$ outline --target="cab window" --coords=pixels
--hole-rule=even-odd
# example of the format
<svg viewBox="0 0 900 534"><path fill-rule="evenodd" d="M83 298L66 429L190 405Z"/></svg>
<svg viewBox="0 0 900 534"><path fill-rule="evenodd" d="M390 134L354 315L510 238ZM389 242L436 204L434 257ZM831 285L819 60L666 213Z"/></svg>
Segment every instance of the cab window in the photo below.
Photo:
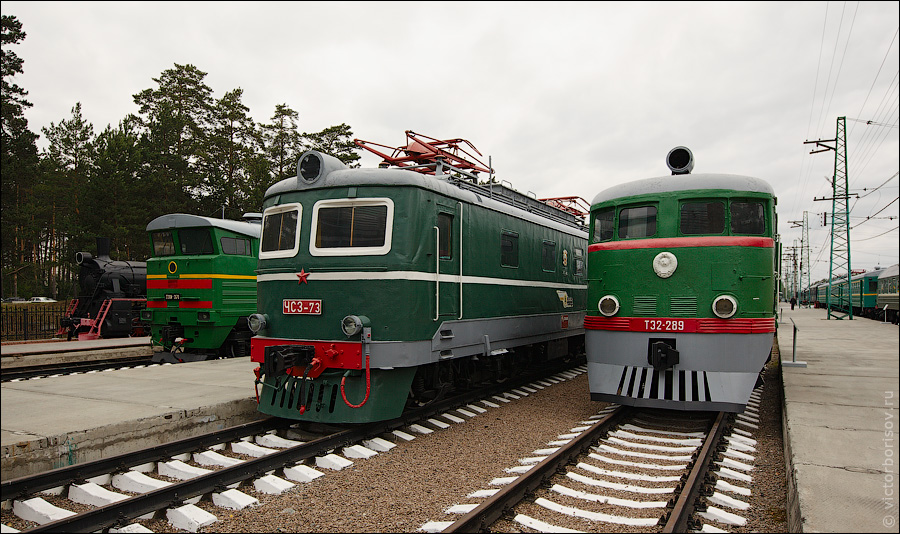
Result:
<svg viewBox="0 0 900 534"><path fill-rule="evenodd" d="M681 204L680 223L680 230L683 235L699 235L722 234L725 229L725 209L723 201L692 201Z"/></svg>
<svg viewBox="0 0 900 534"><path fill-rule="evenodd" d="M186 255L208 255L214 253L213 244L209 228L200 228L198 229L181 229L179 232L179 237L181 248L181 254Z"/></svg>
<svg viewBox="0 0 900 534"><path fill-rule="evenodd" d="M170 231L152 232L152 240L154 252L154 256L168 256L175 255L175 247L173 237L173 233Z"/></svg>
<svg viewBox="0 0 900 534"><path fill-rule="evenodd" d="M619 220L618 237L622 239L651 237L656 234L656 226L657 208L654 206L642 206L644 207L623 208L619 213Z"/></svg>
<svg viewBox="0 0 900 534"><path fill-rule="evenodd" d="M614 216L615 212L614 207L597 212L594 222L594 228L593 241L597 242L610 241L614 236Z"/></svg>
<svg viewBox="0 0 900 534"><path fill-rule="evenodd" d="M275 206L266 210L263 216L260 255L261 259L295 256L299 248L299 224L301 212L301 205L296 203Z"/></svg>
<svg viewBox="0 0 900 534"><path fill-rule="evenodd" d="M310 253L315 256L360 255L383 255L390 251L393 215L393 201L389 199L343 199L318 201L313 209L312 233L314 237L310 243Z"/></svg>
<svg viewBox="0 0 900 534"><path fill-rule="evenodd" d="M757 201L732 201L730 209L731 223L731 230L732 234L743 234L760 235L764 234L766 229L765 220L765 207L764 203Z"/></svg>

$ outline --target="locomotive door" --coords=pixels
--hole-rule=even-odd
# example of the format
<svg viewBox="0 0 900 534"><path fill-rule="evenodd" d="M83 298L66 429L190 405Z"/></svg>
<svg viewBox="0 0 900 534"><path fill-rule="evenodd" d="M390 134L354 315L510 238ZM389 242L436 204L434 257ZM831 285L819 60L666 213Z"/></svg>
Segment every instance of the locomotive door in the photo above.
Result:
<svg viewBox="0 0 900 534"><path fill-rule="evenodd" d="M435 285L435 300L436 304L435 320L442 318L459 318L461 314L462 287L460 274L462 254L461 247L461 226L459 218L460 210L455 207L450 207L439 204L435 225L436 257L436 277L438 281Z"/></svg>

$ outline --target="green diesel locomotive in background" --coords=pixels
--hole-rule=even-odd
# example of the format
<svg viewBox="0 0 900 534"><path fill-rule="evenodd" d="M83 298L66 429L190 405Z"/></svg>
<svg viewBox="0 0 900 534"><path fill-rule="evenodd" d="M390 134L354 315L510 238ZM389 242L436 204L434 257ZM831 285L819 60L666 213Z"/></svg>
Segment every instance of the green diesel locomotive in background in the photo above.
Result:
<svg viewBox="0 0 900 534"><path fill-rule="evenodd" d="M256 282L260 229L260 214L247 214L244 221L225 220L186 214L167 214L154 219L146 228L152 243L153 256L147 260L147 307L142 313L142 320L151 324L151 343L163 346L163 351L154 353L154 361L173 362L196 361L214 358L245 356L249 355L251 334L246 317L256 311Z"/></svg>

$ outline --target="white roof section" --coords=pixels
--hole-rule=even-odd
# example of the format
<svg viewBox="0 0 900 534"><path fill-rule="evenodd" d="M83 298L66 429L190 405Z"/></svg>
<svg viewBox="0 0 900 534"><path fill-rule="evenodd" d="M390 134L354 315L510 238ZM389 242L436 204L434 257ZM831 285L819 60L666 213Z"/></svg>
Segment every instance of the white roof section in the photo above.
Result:
<svg viewBox="0 0 900 534"><path fill-rule="evenodd" d="M251 237L259 238L261 233L261 224L224 219L220 219L180 213L161 215L150 222L146 227L146 231L151 231L180 228L213 227L219 228Z"/></svg>
<svg viewBox="0 0 900 534"><path fill-rule="evenodd" d="M665 193L703 189L724 189L747 192L762 193L774 196L774 190L766 181L752 177L737 175L704 173L697 174L671 175L644 179L614 186L600 192L592 201L592 206L602 202L639 195Z"/></svg>
<svg viewBox="0 0 900 534"><path fill-rule="evenodd" d="M465 203L479 205L570 234L586 238L586 232L525 210L492 199L487 193L481 194L459 187L447 180L417 172L393 167L394 168L346 168L329 172L311 184L295 176L284 179L268 188L265 195L266 199L276 195L290 192L339 187L368 186L403 186L416 187L433 191Z"/></svg>
<svg viewBox="0 0 900 534"><path fill-rule="evenodd" d="M892 277L893 276L898 276L900 273L900 264L895 264L882 270L879 276L879 279Z"/></svg>

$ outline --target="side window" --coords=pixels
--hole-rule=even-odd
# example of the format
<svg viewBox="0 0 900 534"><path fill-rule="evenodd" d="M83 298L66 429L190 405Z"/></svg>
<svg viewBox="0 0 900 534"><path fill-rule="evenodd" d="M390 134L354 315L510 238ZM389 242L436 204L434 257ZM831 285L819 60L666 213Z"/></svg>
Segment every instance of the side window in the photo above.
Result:
<svg viewBox="0 0 900 534"><path fill-rule="evenodd" d="M765 233L765 207L762 202L754 201L731 201L731 232L734 234L744 234L761 235Z"/></svg>
<svg viewBox="0 0 900 534"><path fill-rule="evenodd" d="M440 259L452 259L452 215L445 213L438 213L437 224L439 231L439 251Z"/></svg>
<svg viewBox="0 0 900 534"><path fill-rule="evenodd" d="M656 234L656 226L657 208L654 206L646 206L642 207L625 208L620 211L619 216L619 224L618 237L621 239L650 237Z"/></svg>
<svg viewBox="0 0 900 534"><path fill-rule="evenodd" d="M583 250L579 248L574 248L575 266L575 277L583 276L584 272L584 254Z"/></svg>
<svg viewBox="0 0 900 534"><path fill-rule="evenodd" d="M384 198L374 199L357 199L323 200L316 203L313 208L312 233L309 249L312 256L339 256L384 255L390 251L392 234L394 205L391 199Z"/></svg>
<svg viewBox="0 0 900 534"><path fill-rule="evenodd" d="M556 242L543 241L542 252L542 270L546 272L555 272L556 268Z"/></svg>
<svg viewBox="0 0 900 534"><path fill-rule="evenodd" d="M614 236L614 220L615 208L610 208L599 211L595 214L594 227L593 242L601 242L611 240Z"/></svg>
<svg viewBox="0 0 900 534"><path fill-rule="evenodd" d="M175 255L175 248L172 231L161 231L159 232L155 232L151 234L152 243L153 243L154 256L168 256Z"/></svg>
<svg viewBox="0 0 900 534"><path fill-rule="evenodd" d="M214 253L213 244L209 228L199 228L197 229L183 229L179 230L179 238L181 246L181 253L185 255L208 255Z"/></svg>
<svg viewBox="0 0 900 534"><path fill-rule="evenodd" d="M722 234L725 229L725 209L723 201L692 201L690 202L685 202L681 205L680 224L680 230L683 235L699 235Z"/></svg>
<svg viewBox="0 0 900 534"><path fill-rule="evenodd" d="M518 233L503 230L505 231L501 231L500 247L501 257L501 266L510 267L518 267L519 262L518 257Z"/></svg>
<svg viewBox="0 0 900 534"><path fill-rule="evenodd" d="M299 249L299 222L302 209L299 203L274 206L266 210L263 216L260 255L260 259L287 257L294 257Z"/></svg>
<svg viewBox="0 0 900 534"><path fill-rule="evenodd" d="M221 247L223 254L232 255L252 255L249 239L236 238L232 237L222 237L220 241Z"/></svg>

